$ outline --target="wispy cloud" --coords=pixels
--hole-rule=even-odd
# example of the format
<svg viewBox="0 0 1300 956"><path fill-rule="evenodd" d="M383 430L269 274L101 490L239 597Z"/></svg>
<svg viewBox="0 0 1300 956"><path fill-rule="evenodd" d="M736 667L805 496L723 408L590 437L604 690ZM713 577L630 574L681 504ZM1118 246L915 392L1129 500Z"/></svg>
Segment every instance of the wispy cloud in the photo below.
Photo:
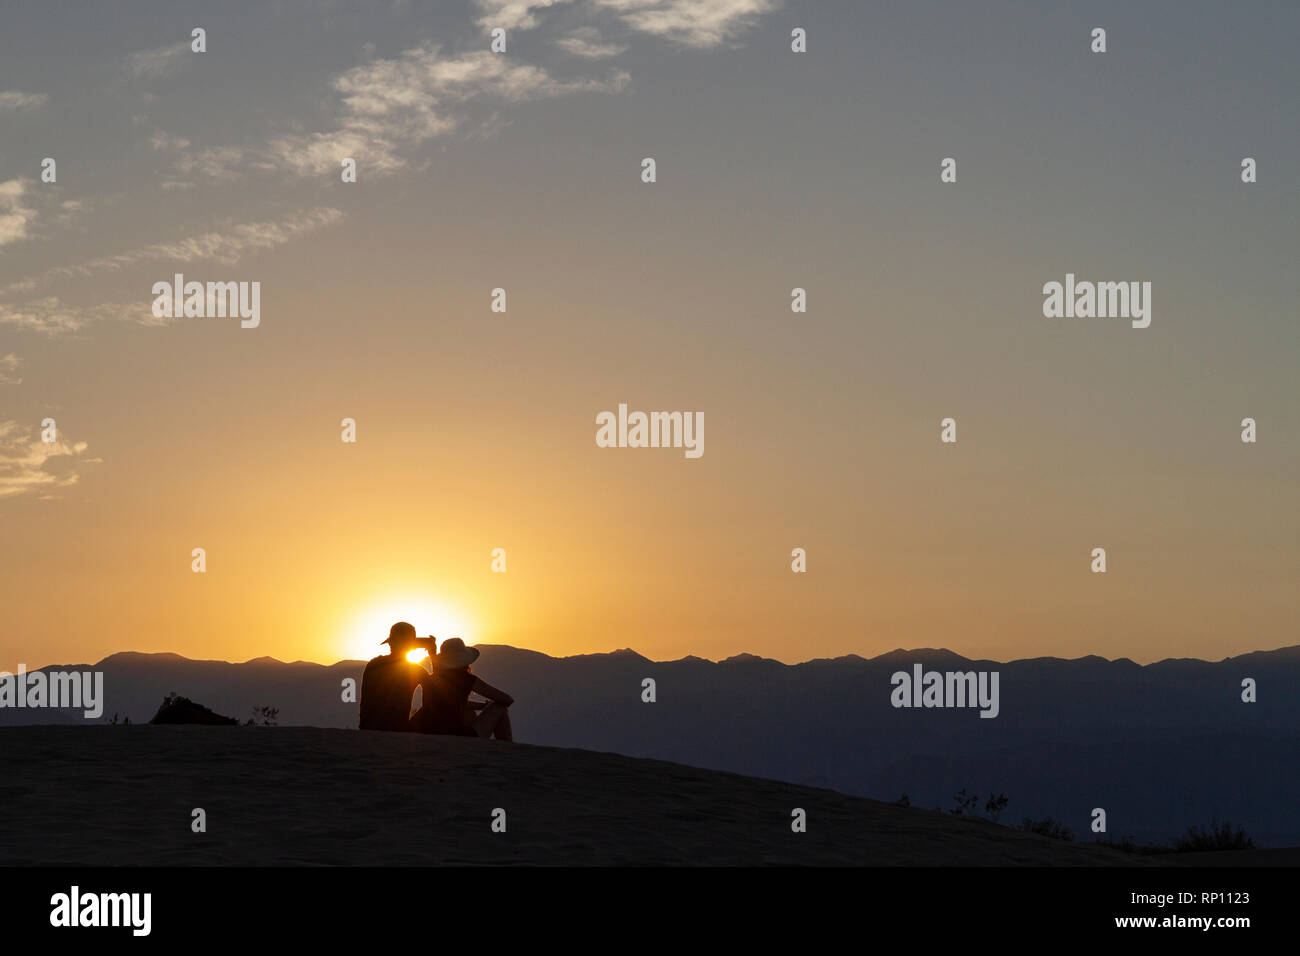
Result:
<svg viewBox="0 0 1300 956"><path fill-rule="evenodd" d="M613 14L626 27L636 31L665 38L686 46L703 48L716 46L731 41L761 16L778 8L780 0L581 0L570 5L581 11ZM481 13L477 23L484 28L500 27L518 30L534 29L540 24L536 12L570 2L568 0L475 0ZM579 49L583 48L582 40L569 42Z"/></svg>
<svg viewBox="0 0 1300 956"><path fill-rule="evenodd" d="M90 209L90 203L84 200L66 200L59 203L58 210L55 216L55 222L61 226L68 226L74 223Z"/></svg>
<svg viewBox="0 0 1300 956"><path fill-rule="evenodd" d="M537 20L534 11L555 6L568 0L476 0L476 4L482 12L477 22L486 29L500 27L508 30L515 29L531 29L537 26Z"/></svg>
<svg viewBox="0 0 1300 956"><path fill-rule="evenodd" d="M226 182L238 178L238 170L246 155L246 150L239 147L215 147L192 151L183 149L177 158L175 168L180 177L197 177L213 182ZM187 188L193 184L193 178L165 180L161 185L163 189Z"/></svg>
<svg viewBox="0 0 1300 956"><path fill-rule="evenodd" d="M0 184L0 246L28 238L28 227L35 221L36 211L25 204L25 195L27 191L27 181L22 179L13 179Z"/></svg>
<svg viewBox="0 0 1300 956"><path fill-rule="evenodd" d="M188 39L177 43L133 53L126 58L127 69L133 76L145 78L155 78L165 75L183 62L184 57L190 53L191 43Z"/></svg>
<svg viewBox="0 0 1300 956"><path fill-rule="evenodd" d="M616 92L626 86L629 76L621 71L605 79L559 80L540 67L520 63L485 50L449 57L442 56L434 45L407 50L395 59L381 59L350 69L335 79L333 86L343 97L333 130L281 137L268 144L270 163L308 176L338 169L342 157L355 158L369 174L389 172L407 165L400 151L457 129L469 102L478 98L516 103L584 92Z"/></svg>
<svg viewBox="0 0 1300 956"><path fill-rule="evenodd" d="M174 136L160 129L150 135L150 147L156 151L170 151L174 156L173 164L176 175L161 182L160 187L166 190L193 188L200 179L212 182L228 182L239 178L240 168L249 152L245 148L228 146L199 149L192 149L189 138Z"/></svg>
<svg viewBox="0 0 1300 956"><path fill-rule="evenodd" d="M39 430L11 421L0 422L0 499L31 493L43 498L57 497L57 490L76 484L80 477L75 467L95 460L81 458L88 446L86 442L70 442L61 438L50 444L41 440Z"/></svg>
<svg viewBox="0 0 1300 956"><path fill-rule="evenodd" d="M27 293L52 279L84 277L116 270L144 261L163 261L176 263L209 260L225 265L235 264L248 253L277 247L316 230L336 223L344 217L343 211L330 207L316 207L276 221L263 221L244 223L186 238L152 244L124 252L100 257L77 265L53 267L38 275L4 286L3 293ZM26 303L20 312L0 304L0 322L38 327L29 320L20 321L13 316L41 314L42 309L34 309L32 303ZM9 308L11 318L6 319L5 308ZM56 312L67 307L53 307ZM58 301L46 299L46 303Z"/></svg>
<svg viewBox="0 0 1300 956"><path fill-rule="evenodd" d="M780 0L590 0L597 8L613 12L629 27L640 32L663 37L686 46L702 48L716 46L733 40L741 32L751 26L761 16L778 8Z"/></svg>
<svg viewBox="0 0 1300 956"><path fill-rule="evenodd" d="M191 141L185 138L172 136L159 128L150 136L150 145L154 150L177 149L187 149ZM132 117L142 122L146 121L144 117Z"/></svg>
<svg viewBox="0 0 1300 956"><path fill-rule="evenodd" d="M40 231L34 228L38 221L47 226L68 227L75 225L88 210L89 204L83 200L60 200L60 187L52 185L31 189L32 181L27 179L15 179L0 183L0 246L19 241L38 238Z"/></svg>
<svg viewBox="0 0 1300 956"><path fill-rule="evenodd" d="M17 91L0 91L0 112L14 112L22 110L35 110L40 108L48 101L48 95L43 93L28 93Z"/></svg>
<svg viewBox="0 0 1300 956"><path fill-rule="evenodd" d="M626 50L627 46L603 40L599 31L591 27L581 27L573 30L570 34L555 41L556 45L570 54L588 59L603 59L618 55Z"/></svg>
<svg viewBox="0 0 1300 956"><path fill-rule="evenodd" d="M94 262L109 267L145 259L160 259L185 262L206 258L227 265L236 263L249 252L274 248L316 230L336 223L344 218L344 212L332 207L317 207L277 221L263 221L239 224L225 230L208 232L194 237L151 245L122 256L103 258Z"/></svg>
<svg viewBox="0 0 1300 956"><path fill-rule="evenodd" d="M93 323L108 321L132 321L144 324L162 324L163 320L153 318L150 301L107 303L86 307L66 303L55 297L48 297L17 304L0 303L0 326L7 326L51 336L76 332Z"/></svg>
<svg viewBox="0 0 1300 956"><path fill-rule="evenodd" d="M331 84L340 98L330 121L313 131L278 134L264 144L191 148L190 141L157 130L149 140L153 149L174 151L174 174L160 182L164 190L189 189L201 181L226 183L251 170L286 171L305 177L337 171L343 158L354 158L366 175L383 175L407 166L407 150L476 122L470 101L503 101L508 104L587 92L617 92L625 89L631 77L622 70L603 78L560 79L539 67L481 49L455 55L442 55L437 45L425 44L388 59L376 59L340 73ZM777 8L781 0L476 0L479 26L529 30L539 26L539 12L564 6L580 17L600 17L605 25L661 37L690 47L710 47L729 42L763 15ZM605 37L594 25L579 25L554 41L563 51L588 60L608 59L627 50L623 42ZM130 55L128 64L135 75L154 76L172 69L190 50L187 40ZM500 115L488 117L489 124L502 122Z"/></svg>
<svg viewBox="0 0 1300 956"><path fill-rule="evenodd" d="M21 363L21 359L14 353L10 353L0 357L0 385L20 385L23 379L14 377L14 375Z"/></svg>

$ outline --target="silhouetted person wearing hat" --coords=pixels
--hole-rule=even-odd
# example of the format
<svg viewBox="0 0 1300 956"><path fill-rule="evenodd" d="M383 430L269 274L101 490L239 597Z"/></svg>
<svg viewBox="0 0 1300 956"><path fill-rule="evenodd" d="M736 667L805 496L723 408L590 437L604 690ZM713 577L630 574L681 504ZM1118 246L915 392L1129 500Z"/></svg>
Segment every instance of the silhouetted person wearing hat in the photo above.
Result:
<svg viewBox="0 0 1300 956"><path fill-rule="evenodd" d="M485 682L472 673L470 666L479 656L478 649L466 647L460 638L447 639L433 661L434 670L422 679L422 707L412 722L420 732L512 740L512 730L507 709L514 702L511 696ZM487 698L486 702L469 702L471 692Z"/></svg>
<svg viewBox="0 0 1300 956"><path fill-rule="evenodd" d="M389 638L384 642L390 646L390 653L376 657L368 662L363 673L359 704L359 729L367 730L411 731L410 711L414 690L427 673L423 666L407 661L407 653L421 647L427 648L432 656L436 643L434 638L418 638L412 624L399 622L391 626Z"/></svg>

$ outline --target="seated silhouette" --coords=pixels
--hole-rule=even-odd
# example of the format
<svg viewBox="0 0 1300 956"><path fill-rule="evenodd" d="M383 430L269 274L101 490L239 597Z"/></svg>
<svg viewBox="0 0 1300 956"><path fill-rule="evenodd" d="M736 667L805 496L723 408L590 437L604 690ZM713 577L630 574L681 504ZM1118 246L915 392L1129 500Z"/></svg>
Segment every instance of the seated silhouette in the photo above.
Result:
<svg viewBox="0 0 1300 956"><path fill-rule="evenodd" d="M427 648L432 656L436 643L434 638L417 638L414 626L406 622L398 622L391 627L389 637L383 642L389 645L390 653L373 658L367 664L362 677L359 705L359 728L363 730L410 731L415 730L410 721L410 710L414 691L426 674L424 667L407 660L407 653L421 647Z"/></svg>
<svg viewBox="0 0 1300 956"><path fill-rule="evenodd" d="M513 740L508 710L514 698L479 678L470 670L470 666L479 656L478 649L466 647L460 638L447 639L433 661L433 671L421 678L422 706L411 721L417 731L427 733ZM488 699L484 701L469 701L471 692Z"/></svg>

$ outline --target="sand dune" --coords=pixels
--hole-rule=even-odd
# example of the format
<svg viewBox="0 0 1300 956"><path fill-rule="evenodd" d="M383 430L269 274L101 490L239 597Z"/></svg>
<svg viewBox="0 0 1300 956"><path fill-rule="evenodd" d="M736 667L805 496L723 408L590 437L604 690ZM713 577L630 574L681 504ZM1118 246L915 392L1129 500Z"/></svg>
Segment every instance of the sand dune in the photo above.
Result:
<svg viewBox="0 0 1300 956"><path fill-rule="evenodd" d="M1161 862L1088 845L1070 844L944 814L841 795L837 792L605 753L453 738L312 728L84 727L0 728L0 800L4 807L0 865L225 864L526 864L1151 865ZM191 833L191 811L198 806L207 812L207 833ZM791 810L807 810L807 833L791 832ZM493 833L489 824L495 807L506 810L506 833Z"/></svg>

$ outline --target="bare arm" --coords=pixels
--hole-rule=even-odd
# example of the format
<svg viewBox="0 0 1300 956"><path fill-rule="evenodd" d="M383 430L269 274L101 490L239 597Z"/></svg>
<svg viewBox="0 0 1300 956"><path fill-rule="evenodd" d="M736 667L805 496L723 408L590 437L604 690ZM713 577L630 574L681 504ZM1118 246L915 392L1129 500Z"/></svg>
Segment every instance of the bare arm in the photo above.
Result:
<svg viewBox="0 0 1300 956"><path fill-rule="evenodd" d="M480 678L475 677L475 682L472 688L472 692L476 693L492 701L508 707L513 703L513 698L506 693L488 684Z"/></svg>

